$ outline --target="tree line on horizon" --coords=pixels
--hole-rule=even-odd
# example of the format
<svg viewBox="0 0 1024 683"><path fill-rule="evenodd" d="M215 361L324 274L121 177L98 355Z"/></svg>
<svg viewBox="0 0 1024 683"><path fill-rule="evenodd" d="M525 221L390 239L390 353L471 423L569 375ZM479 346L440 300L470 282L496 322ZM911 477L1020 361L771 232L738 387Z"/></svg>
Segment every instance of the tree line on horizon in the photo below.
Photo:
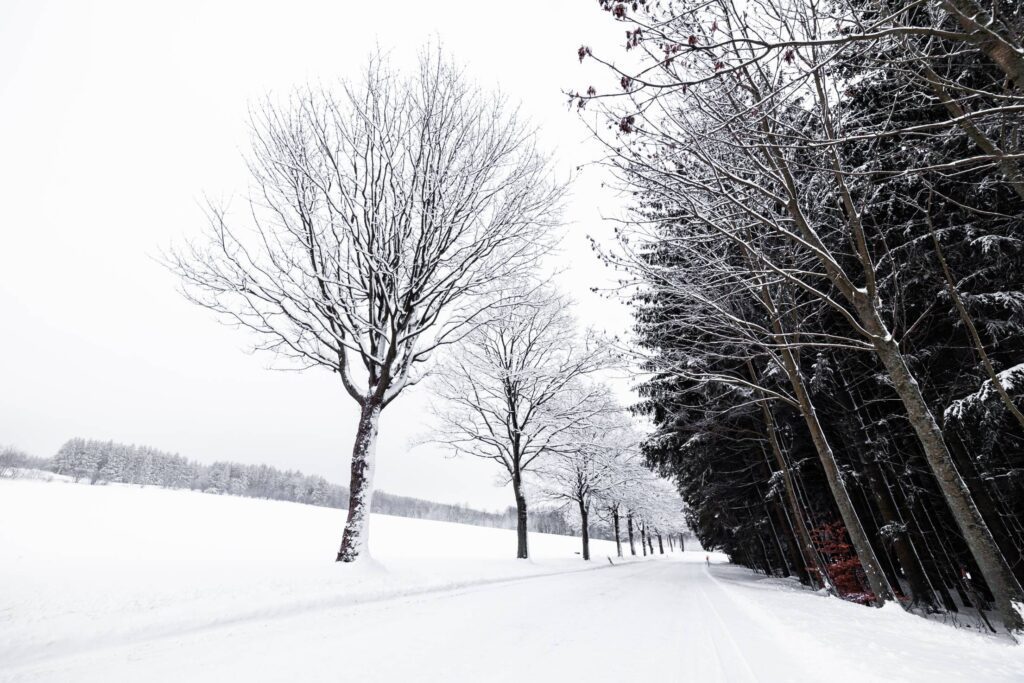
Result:
<svg viewBox="0 0 1024 683"><path fill-rule="evenodd" d="M13 477L22 469L33 469L71 477L74 481L98 485L115 483L189 490L218 495L229 495L292 502L344 510L348 500L348 488L332 483L318 475L308 475L296 470L283 470L270 466L221 461L206 464L147 446L128 445L112 441L90 440L76 437L66 441L52 458L34 457L13 448L0 449L0 476ZM479 510L464 504L447 504L380 491L374 497L372 512L379 514L507 529L516 528L516 516L514 508L499 512ZM573 535L578 532L557 509L540 508L530 518L530 531L561 535ZM598 538L608 538L607 527L599 526L594 529Z"/></svg>

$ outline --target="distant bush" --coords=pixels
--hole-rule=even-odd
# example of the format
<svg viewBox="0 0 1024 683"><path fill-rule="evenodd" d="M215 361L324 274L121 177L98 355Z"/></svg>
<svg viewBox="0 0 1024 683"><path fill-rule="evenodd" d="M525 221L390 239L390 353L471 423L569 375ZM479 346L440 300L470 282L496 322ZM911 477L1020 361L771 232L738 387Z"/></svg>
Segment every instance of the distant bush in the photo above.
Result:
<svg viewBox="0 0 1024 683"><path fill-rule="evenodd" d="M0 477L5 478L20 477L24 470L45 469L48 463L48 460L31 456L19 450L12 447L0 447Z"/></svg>

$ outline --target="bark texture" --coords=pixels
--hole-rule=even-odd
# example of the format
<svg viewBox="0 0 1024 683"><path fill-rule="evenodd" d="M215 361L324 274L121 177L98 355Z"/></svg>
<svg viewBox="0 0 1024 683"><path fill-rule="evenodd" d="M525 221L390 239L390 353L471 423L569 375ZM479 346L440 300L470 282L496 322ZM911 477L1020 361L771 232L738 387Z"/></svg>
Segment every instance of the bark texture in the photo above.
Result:
<svg viewBox="0 0 1024 683"><path fill-rule="evenodd" d="M612 507L613 523L617 553L618 558L623 558L623 553L620 532L620 515L618 506Z"/></svg>
<svg viewBox="0 0 1024 683"><path fill-rule="evenodd" d="M589 535L589 512L588 507L583 501L578 502L581 519L582 551L583 559L586 561L590 560Z"/></svg>
<svg viewBox="0 0 1024 683"><path fill-rule="evenodd" d="M363 404L352 454L350 474L350 496L346 523L340 548L335 560L341 562L352 562L361 556L368 555L368 526L373 494L373 479L375 468L375 454L381 406L378 402L368 401Z"/></svg>
<svg viewBox="0 0 1024 683"><path fill-rule="evenodd" d="M523 491L521 475L518 472L513 475L513 488L515 497L517 513L517 559L528 559L528 514L526 497Z"/></svg>

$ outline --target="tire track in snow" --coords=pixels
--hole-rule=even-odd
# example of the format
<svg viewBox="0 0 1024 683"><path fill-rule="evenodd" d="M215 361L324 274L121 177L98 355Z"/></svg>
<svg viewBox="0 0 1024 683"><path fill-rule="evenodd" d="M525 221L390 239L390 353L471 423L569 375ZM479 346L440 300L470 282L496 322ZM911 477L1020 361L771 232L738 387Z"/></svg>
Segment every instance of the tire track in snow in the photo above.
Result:
<svg viewBox="0 0 1024 683"><path fill-rule="evenodd" d="M746 655L733 636L724 618L716 607L703 586L698 586L697 592L707 607L706 613L710 613L717 625L716 635L712 635L711 640L722 675L722 680L733 682L739 680L732 674L741 672L744 676L744 680L756 683L759 679L754 672ZM724 664L720 646L721 642L727 644L734 654L734 658L728 661L737 661L741 666L742 672L729 671Z"/></svg>
<svg viewBox="0 0 1024 683"><path fill-rule="evenodd" d="M166 625L155 625L130 633L107 633L96 637L60 643L49 641L22 653L9 652L4 655L3 668L0 673L5 673L44 662L52 662L85 654L186 636L252 623L272 621L332 610L373 606L419 598L442 598L449 595L459 595L476 590L528 582L537 579L591 573L602 570L619 569L647 564L643 561L626 561L614 565L602 564L584 568L516 576L509 576L453 582L404 590L366 594L349 594L302 600L295 603L250 610L222 618L206 620L200 623L178 623ZM55 656L47 650L59 646L59 654Z"/></svg>

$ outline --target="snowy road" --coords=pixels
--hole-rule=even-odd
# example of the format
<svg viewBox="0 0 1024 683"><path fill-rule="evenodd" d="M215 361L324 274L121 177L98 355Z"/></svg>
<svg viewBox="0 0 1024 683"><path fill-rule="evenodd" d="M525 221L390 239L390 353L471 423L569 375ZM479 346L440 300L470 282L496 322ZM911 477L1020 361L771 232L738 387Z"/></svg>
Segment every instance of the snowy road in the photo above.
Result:
<svg viewBox="0 0 1024 683"><path fill-rule="evenodd" d="M777 653L778 644L745 629L741 643L733 637L743 618L701 564L655 561L617 566L597 565L593 571L515 580L335 609L314 610L298 615L207 630L74 656L17 672L12 680L228 680L245 671L255 680L475 681L484 679L493 681L644 680L756 681L756 662Z"/></svg>
<svg viewBox="0 0 1024 683"><path fill-rule="evenodd" d="M917 619L934 636L933 651L922 650L919 637L912 651L901 645L898 631L909 624L907 615L874 611L755 579L749 572L725 565L704 566L703 556L689 553L612 567L598 564L590 571L526 578L335 608L313 609L288 616L244 622L81 653L26 666L5 673L9 681L229 681L680 681L711 682L784 681L851 680L963 680L958 673L983 672L982 680L1021 680L1019 650L1007 645L979 653L963 647L965 634ZM1006 662L993 661L993 651L1006 654ZM879 616L894 618L893 633ZM819 613L802 612L813 601ZM962 652L949 652L949 643L959 644Z"/></svg>

